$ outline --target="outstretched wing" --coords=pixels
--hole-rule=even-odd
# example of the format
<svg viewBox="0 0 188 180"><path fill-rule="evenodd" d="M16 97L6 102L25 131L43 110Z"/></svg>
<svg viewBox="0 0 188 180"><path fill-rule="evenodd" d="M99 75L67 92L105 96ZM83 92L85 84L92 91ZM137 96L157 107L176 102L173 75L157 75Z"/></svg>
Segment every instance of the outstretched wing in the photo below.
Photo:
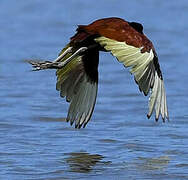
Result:
<svg viewBox="0 0 188 180"><path fill-rule="evenodd" d="M142 51L143 47L139 48L129 45L124 42L121 42L107 38L103 36L95 39L95 41L101 45L104 49L111 52L113 56L117 58L119 62L123 63L125 67L131 67L130 72L133 74L141 92L143 92L145 95L149 95L148 94L151 89L151 95L149 99L149 107L148 118L152 115L154 108L155 110L155 114L156 122L161 114L163 121L165 121L166 117L168 120L168 112L164 84L161 71L160 72L160 67L158 63L158 59L156 54L154 50L152 48L148 53L147 51L143 52Z"/></svg>
<svg viewBox="0 0 188 180"><path fill-rule="evenodd" d="M64 67L56 71L57 78L56 89L61 92L60 93L61 97L66 97L67 102L71 102L70 103L69 109L67 117L67 121L70 121L71 125L75 122L75 128L79 128L83 125L84 128L90 119L95 105L97 93L98 83L98 70L97 72L98 63L97 63L97 67L95 68L88 66L86 61L89 59L89 62L95 61L93 62L98 62L98 53L96 52L89 52L91 53L87 53L82 56L78 56L76 57L72 60ZM61 61L63 61L73 54L72 53L68 53ZM70 46L67 46L67 47L63 49L61 53L62 53ZM90 68L92 69L87 69Z"/></svg>

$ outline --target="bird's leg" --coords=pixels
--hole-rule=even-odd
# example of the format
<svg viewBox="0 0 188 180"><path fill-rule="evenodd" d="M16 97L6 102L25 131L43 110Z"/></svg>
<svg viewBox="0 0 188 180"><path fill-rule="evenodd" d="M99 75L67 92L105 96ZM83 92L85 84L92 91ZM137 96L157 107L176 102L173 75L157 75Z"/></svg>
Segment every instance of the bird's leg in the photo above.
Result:
<svg viewBox="0 0 188 180"><path fill-rule="evenodd" d="M56 65L54 64L58 62L69 53L73 52L72 51L72 47L70 47L68 48L59 56L58 57L58 58L51 62L52 61L38 61L30 60L26 62L30 63L33 67L33 71L35 71L51 68L56 68L52 66Z"/></svg>
<svg viewBox="0 0 188 180"><path fill-rule="evenodd" d="M64 61L59 63L58 65L58 69L64 67L65 66L73 59L77 56L81 54L87 50L89 48L87 47L82 47L79 49L71 56Z"/></svg>
<svg viewBox="0 0 188 180"><path fill-rule="evenodd" d="M42 61L44 62L40 61L39 62L33 61L28 61L33 67L34 68L33 71L37 71L47 69L59 69L65 66L66 65L73 59L77 56L81 54L87 50L89 48L85 47L82 47L79 49L72 55L68 58L66 59L62 62L59 61L66 55L71 52L72 52L72 48L68 48L65 52L58 57L58 58L51 62L52 61Z"/></svg>
<svg viewBox="0 0 188 180"><path fill-rule="evenodd" d="M65 56L69 53L72 53L72 49L74 48L70 47L64 51L61 55L57 57L58 58L53 61L54 62L58 62Z"/></svg>

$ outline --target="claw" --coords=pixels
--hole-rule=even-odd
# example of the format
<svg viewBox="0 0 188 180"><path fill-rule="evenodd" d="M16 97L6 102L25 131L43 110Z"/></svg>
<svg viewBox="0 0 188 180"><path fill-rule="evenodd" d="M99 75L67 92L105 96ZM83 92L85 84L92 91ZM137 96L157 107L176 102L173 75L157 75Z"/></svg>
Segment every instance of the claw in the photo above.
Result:
<svg viewBox="0 0 188 180"><path fill-rule="evenodd" d="M68 52L73 50L71 49L67 50L67 52L65 52L61 55L55 60L53 62L49 61L34 61L32 60L26 61L31 64L33 68L32 71L37 71L47 69L59 69L64 67L65 66L73 59L77 56L78 56L84 52L89 48L85 47L82 47L75 52L68 58L61 62L61 59L67 54L65 53L70 53Z"/></svg>
<svg viewBox="0 0 188 180"><path fill-rule="evenodd" d="M58 63L54 63L49 61L34 61L31 60L27 62L31 64L33 68L32 71L37 71L50 68L56 68L57 64Z"/></svg>

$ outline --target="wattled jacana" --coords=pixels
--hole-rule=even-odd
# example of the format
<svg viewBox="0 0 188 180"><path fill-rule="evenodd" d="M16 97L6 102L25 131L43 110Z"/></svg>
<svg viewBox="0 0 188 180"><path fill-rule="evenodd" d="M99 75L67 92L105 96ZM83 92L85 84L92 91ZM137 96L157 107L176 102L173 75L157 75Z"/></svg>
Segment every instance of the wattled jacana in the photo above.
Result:
<svg viewBox="0 0 188 180"><path fill-rule="evenodd" d="M97 20L88 25L79 25L76 34L70 38L70 42L66 46L61 52L56 60L52 62L48 61L29 61L32 65L34 69L32 70L56 69L57 80L56 87L62 97L66 97L67 102L71 102L66 120L70 121L71 125L75 122L75 128L85 127L90 119L95 106L98 84L98 73L99 51L110 52L120 62L126 67L130 67L130 71L134 76L135 80L139 87L140 91L147 95L151 93L149 100L149 111L147 115L149 119L155 109L155 119L158 121L160 114L164 122L168 117L168 111L163 78L160 68L157 55L152 43L143 33L143 27L141 24L134 22L129 22L122 19L113 17L114 18L106 18Z"/></svg>

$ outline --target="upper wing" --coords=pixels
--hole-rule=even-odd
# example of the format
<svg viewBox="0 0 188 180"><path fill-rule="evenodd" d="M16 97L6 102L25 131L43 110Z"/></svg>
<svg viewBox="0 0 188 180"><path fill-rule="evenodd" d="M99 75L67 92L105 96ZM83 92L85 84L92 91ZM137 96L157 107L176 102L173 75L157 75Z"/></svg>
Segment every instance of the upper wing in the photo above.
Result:
<svg viewBox="0 0 188 180"><path fill-rule="evenodd" d="M61 92L60 93L61 97L66 97L67 102L71 102L70 103L69 109L67 117L67 121L70 121L71 125L75 122L75 127L80 128L83 124L84 128L90 119L95 105L97 93L98 83L98 72L96 68L92 69L87 69L89 68L85 62L89 57L90 62L91 60L99 62L98 61L98 56L99 55L94 52L90 53L92 54L86 54L82 56L78 56L74 59L69 62L66 66L56 71L57 78L56 89ZM61 61L63 61L67 58L73 54L70 53L64 57ZM61 53L63 53L68 47L67 45L67 47L63 49ZM98 68L98 64L97 62L97 66Z"/></svg>
<svg viewBox="0 0 188 180"><path fill-rule="evenodd" d="M142 48L138 48L127 44L125 42L121 42L107 38L103 36L95 39L95 41L99 43L106 50L111 52L113 56L114 56L122 63L127 67L131 67L130 72L133 74L138 85L141 92L142 91L147 96L151 88L151 95L149 99L149 107L148 118L152 115L154 108L155 110L155 116L157 121L160 115L161 115L164 122L166 117L168 120L168 112L164 84L162 76L158 62L157 56L153 50L152 49L148 52L142 52Z"/></svg>

